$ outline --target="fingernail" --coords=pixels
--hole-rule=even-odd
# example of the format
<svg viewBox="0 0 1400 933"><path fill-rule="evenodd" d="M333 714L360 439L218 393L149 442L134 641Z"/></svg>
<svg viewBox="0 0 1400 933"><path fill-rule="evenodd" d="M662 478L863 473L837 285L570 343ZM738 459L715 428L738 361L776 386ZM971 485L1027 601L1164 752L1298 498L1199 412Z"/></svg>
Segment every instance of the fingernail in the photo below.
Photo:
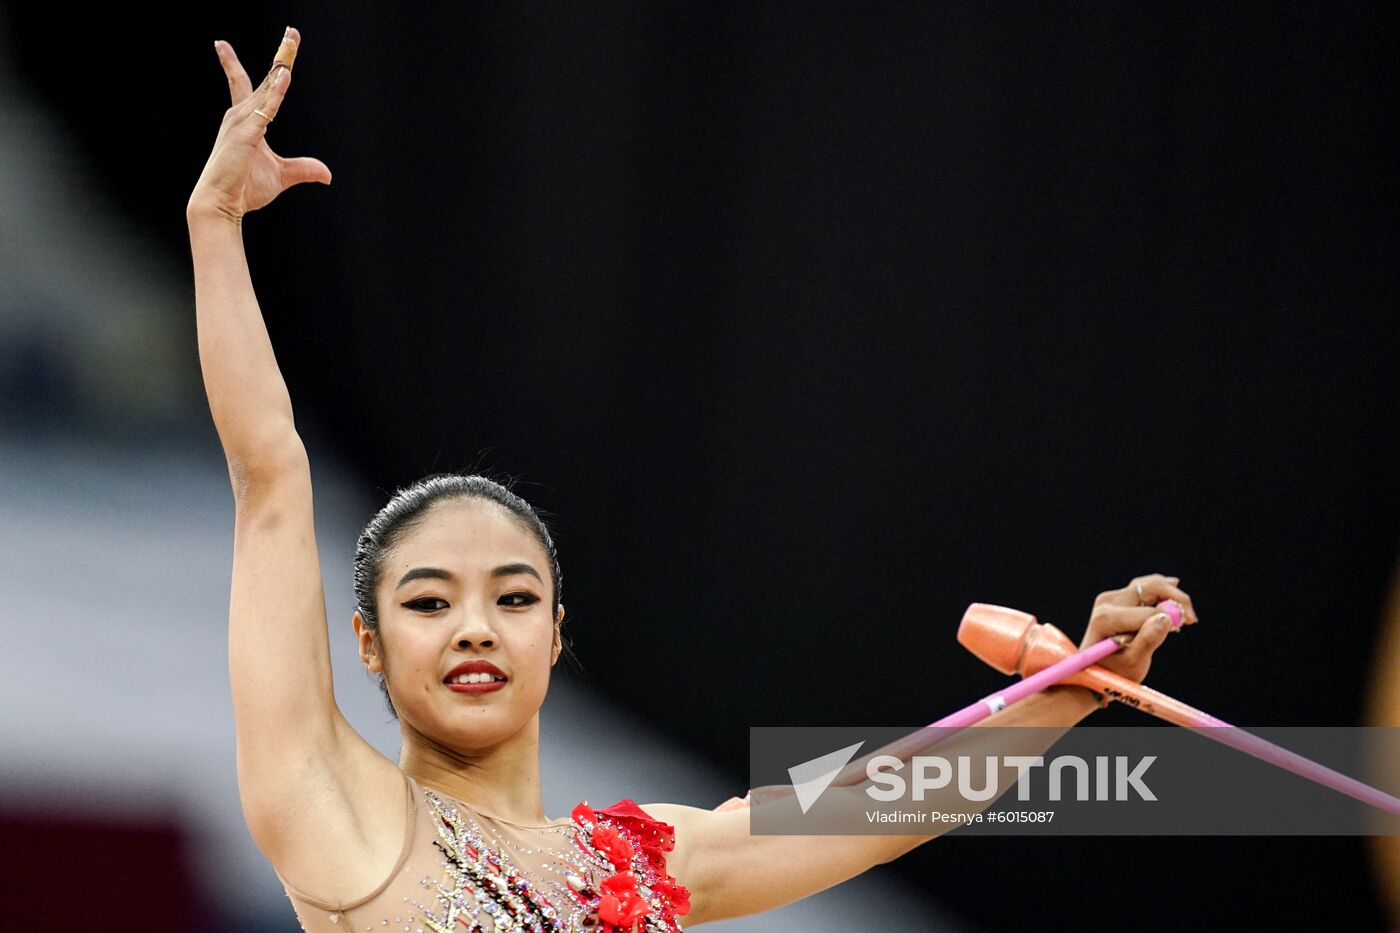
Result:
<svg viewBox="0 0 1400 933"><path fill-rule="evenodd" d="M284 34L283 38L285 39L289 36L291 27L287 26L284 30Z"/></svg>

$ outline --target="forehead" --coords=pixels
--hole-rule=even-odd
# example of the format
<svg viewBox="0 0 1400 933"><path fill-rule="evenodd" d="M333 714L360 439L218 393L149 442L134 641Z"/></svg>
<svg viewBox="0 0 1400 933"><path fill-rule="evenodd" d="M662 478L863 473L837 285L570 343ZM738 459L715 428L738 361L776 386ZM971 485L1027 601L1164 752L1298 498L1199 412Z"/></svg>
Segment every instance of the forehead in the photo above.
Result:
<svg viewBox="0 0 1400 933"><path fill-rule="evenodd" d="M434 503L396 541L387 561L392 566L453 566L464 570L470 567L492 567L515 561L539 564L544 555L544 549L518 518L497 503L476 499L457 499Z"/></svg>

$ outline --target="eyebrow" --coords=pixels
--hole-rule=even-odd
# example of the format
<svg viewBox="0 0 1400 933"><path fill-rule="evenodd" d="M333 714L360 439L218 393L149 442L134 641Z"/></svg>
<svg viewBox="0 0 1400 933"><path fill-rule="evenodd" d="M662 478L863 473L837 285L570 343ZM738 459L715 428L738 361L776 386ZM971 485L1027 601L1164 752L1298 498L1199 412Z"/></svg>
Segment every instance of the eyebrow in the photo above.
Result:
<svg viewBox="0 0 1400 933"><path fill-rule="evenodd" d="M528 574L533 576L542 583L544 583L540 575L533 566L526 563L513 563L495 567L491 572L492 577L500 577L518 574Z"/></svg>
<svg viewBox="0 0 1400 933"><path fill-rule="evenodd" d="M455 581L456 576L446 569L431 567L417 567L411 569L402 576L396 585L396 589L401 588L408 583L418 579L438 579L448 581ZM534 567L526 563L513 563L495 567L489 574L494 578L524 573L533 576L543 584L542 577Z"/></svg>

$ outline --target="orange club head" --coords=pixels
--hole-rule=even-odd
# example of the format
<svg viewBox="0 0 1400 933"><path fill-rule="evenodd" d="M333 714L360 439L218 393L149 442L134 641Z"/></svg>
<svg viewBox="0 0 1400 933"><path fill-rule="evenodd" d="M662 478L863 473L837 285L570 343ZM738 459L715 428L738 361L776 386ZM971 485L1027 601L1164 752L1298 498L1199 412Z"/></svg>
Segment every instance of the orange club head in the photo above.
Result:
<svg viewBox="0 0 1400 933"><path fill-rule="evenodd" d="M1018 610L975 602L966 610L957 634L958 642L990 666L1005 674L1018 674L1023 677L1037 672L1074 653L1076 649L1070 638L1053 625L1038 623L1033 615Z"/></svg>

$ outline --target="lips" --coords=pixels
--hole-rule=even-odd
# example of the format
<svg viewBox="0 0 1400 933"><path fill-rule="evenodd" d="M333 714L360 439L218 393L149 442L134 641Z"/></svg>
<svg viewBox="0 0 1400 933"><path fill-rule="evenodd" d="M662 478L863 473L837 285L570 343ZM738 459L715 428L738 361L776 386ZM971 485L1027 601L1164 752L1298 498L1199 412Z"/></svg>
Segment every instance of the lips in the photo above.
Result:
<svg viewBox="0 0 1400 933"><path fill-rule="evenodd" d="M443 679L443 683L459 692L483 692L500 688L509 678L494 664L483 659L475 659L458 664Z"/></svg>

